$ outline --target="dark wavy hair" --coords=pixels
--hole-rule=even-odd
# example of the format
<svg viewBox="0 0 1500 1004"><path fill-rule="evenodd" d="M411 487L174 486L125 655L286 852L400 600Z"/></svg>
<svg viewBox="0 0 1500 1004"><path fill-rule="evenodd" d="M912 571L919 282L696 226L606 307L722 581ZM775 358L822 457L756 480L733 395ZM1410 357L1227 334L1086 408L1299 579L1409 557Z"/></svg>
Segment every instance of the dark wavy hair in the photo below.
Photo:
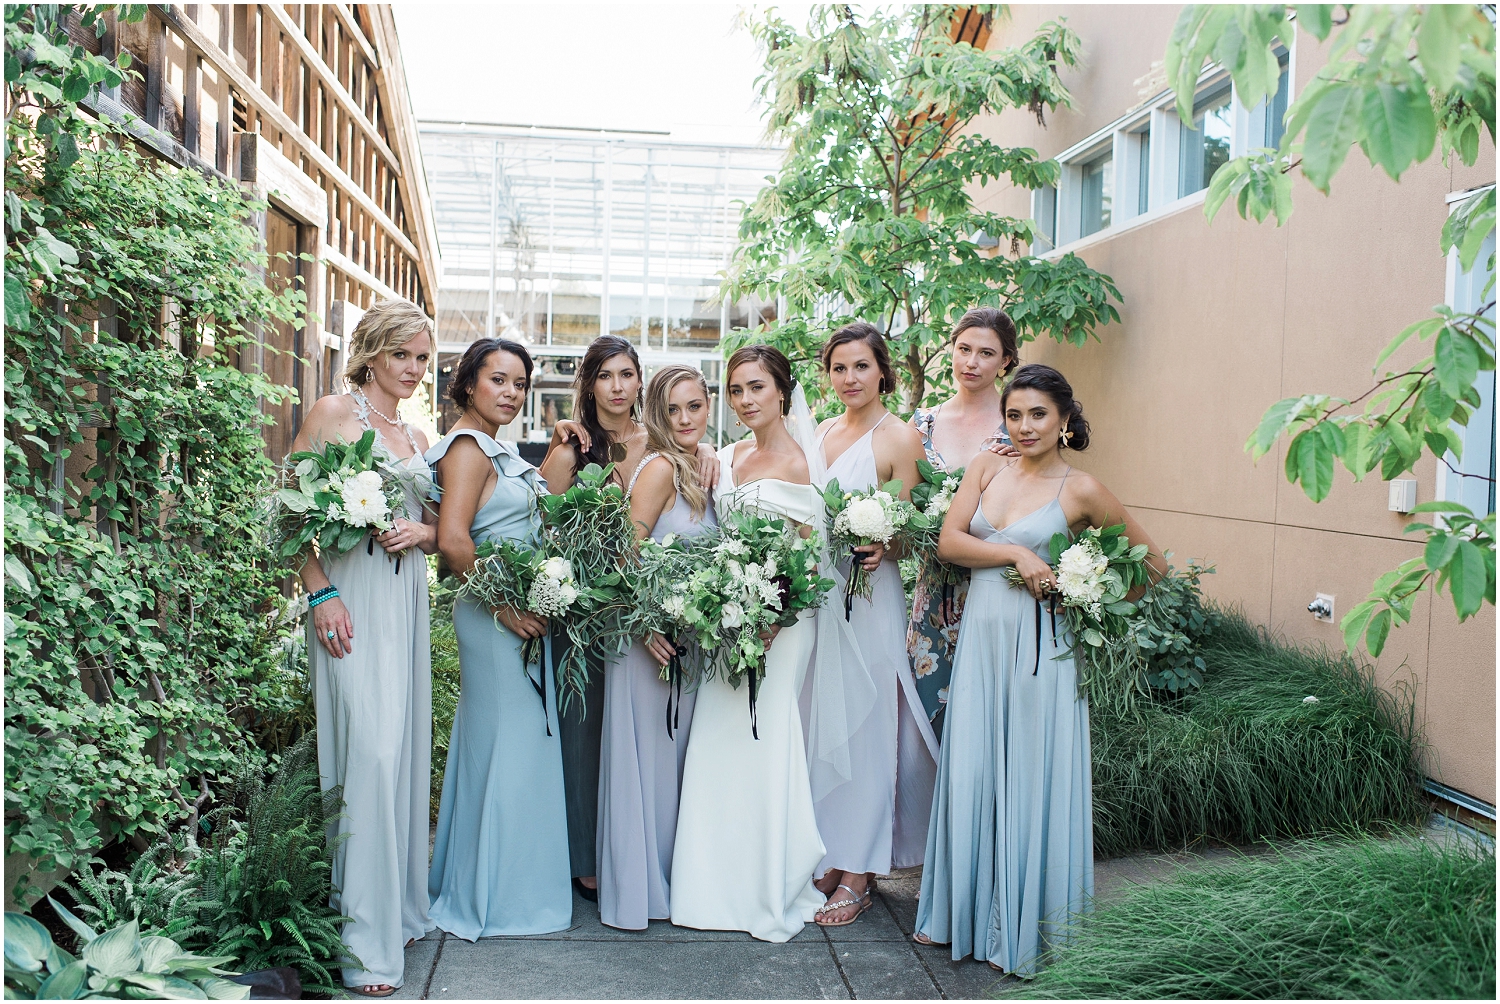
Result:
<svg viewBox="0 0 1500 1004"><path fill-rule="evenodd" d="M1054 403L1065 420L1065 430L1068 435L1061 447L1080 452L1088 448L1090 440L1090 426L1084 416L1082 405L1074 399L1072 387L1058 370L1044 364L1032 363L1021 367L1006 385L1001 394L1002 415L1006 406L1006 401L1012 392L1025 389L1037 390L1047 395Z"/></svg>
<svg viewBox="0 0 1500 1004"><path fill-rule="evenodd" d="M831 354L839 346L860 340L868 345L875 357L881 376L878 392L882 394L892 393L896 389L897 384L885 338L874 325L864 321L856 321L842 327L831 335L821 351L820 360L826 373L831 370Z"/></svg>
<svg viewBox="0 0 1500 1004"><path fill-rule="evenodd" d="M994 307L975 307L967 311L956 324L949 339L950 346L962 332L972 329L984 329L992 331L1000 340L1002 352L1009 360L1002 373L1009 374L1015 369L1018 363L1018 336L1014 322L1004 311Z"/></svg>
<svg viewBox="0 0 1500 1004"><path fill-rule="evenodd" d="M794 384L790 362L782 352L773 346L761 343L744 346L734 352L726 362L724 372L724 393L728 393L728 382L736 368L747 363L756 362L763 366L782 395L782 416L789 414Z"/></svg>
<svg viewBox="0 0 1500 1004"><path fill-rule="evenodd" d="M577 442L573 444L576 471L592 463L604 466L610 463L609 452L611 437L599 420L594 389L600 371L608 360L622 354L628 355L642 381L642 391L632 405L631 416L637 418L641 405L645 381L638 354L630 341L615 335L601 335L590 344L579 365L574 383L574 418L588 431L592 446L585 452Z"/></svg>
<svg viewBox="0 0 1500 1004"><path fill-rule="evenodd" d="M448 384L448 397L462 410L466 410L472 405L472 396L479 377L479 372L490 356L497 352L506 352L519 358L523 364L529 390L534 366L533 360L524 346L512 340L497 338L480 338L470 344L461 358Z"/></svg>

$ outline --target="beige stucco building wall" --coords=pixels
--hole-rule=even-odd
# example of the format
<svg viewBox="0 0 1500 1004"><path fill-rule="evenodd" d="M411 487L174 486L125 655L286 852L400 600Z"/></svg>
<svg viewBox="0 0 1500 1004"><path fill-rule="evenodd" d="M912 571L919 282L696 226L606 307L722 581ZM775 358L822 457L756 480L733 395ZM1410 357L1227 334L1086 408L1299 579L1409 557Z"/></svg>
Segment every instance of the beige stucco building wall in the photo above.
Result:
<svg viewBox="0 0 1500 1004"><path fill-rule="evenodd" d="M1305 609L1317 592L1336 596L1336 618L1363 599L1376 575L1421 552L1401 531L1408 518L1387 511L1387 487L1375 473L1358 485L1342 472L1330 497L1316 506L1282 474L1284 446L1254 465L1242 447L1267 405L1306 391L1355 397L1370 386L1373 359L1394 333L1444 301L1446 266L1438 245L1448 194L1495 181L1494 149L1489 145L1473 169L1431 158L1394 183L1353 151L1326 198L1299 179L1292 218L1283 227L1240 220L1229 206L1210 226L1203 215L1201 193L1144 222L1133 220L1065 247L1114 279L1123 294L1122 322L1099 329L1100 340L1080 349L1048 343L1025 345L1021 357L1057 366L1070 378L1094 428L1094 446L1076 461L1116 491L1164 548L1218 565L1205 589L1291 639L1342 647L1337 624L1318 623ZM1413 685L1428 748L1428 773L1440 782L1495 803L1495 620L1493 606L1460 626L1448 598L1419 598L1411 623L1393 632L1377 671L1387 686ZM981 123L981 131L1002 144L1034 147L1042 157L1056 156L1162 91L1160 61L1179 6L1018 5L995 27L990 49L1018 43L1044 21L1061 17L1083 38L1083 65L1064 74L1077 108L1050 116L1044 129L1022 110ZM981 207L1008 215L1030 217L1030 192L994 184L979 192ZM1292 53L1293 97L1326 60L1324 49L1303 35ZM1437 474L1429 457L1416 469L1419 502L1433 499Z"/></svg>

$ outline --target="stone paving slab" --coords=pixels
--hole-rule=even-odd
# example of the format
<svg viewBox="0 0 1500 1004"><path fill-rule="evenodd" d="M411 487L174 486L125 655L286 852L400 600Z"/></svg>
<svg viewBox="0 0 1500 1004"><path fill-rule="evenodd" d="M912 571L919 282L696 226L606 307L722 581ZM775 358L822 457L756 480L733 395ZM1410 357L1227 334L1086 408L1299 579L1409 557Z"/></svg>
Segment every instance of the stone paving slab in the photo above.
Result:
<svg viewBox="0 0 1500 1004"><path fill-rule="evenodd" d="M781 946L757 941L742 933L692 930L654 921L646 931L621 931L601 924L596 905L574 896L574 924L564 932L520 938L492 938L470 943L437 932L407 948L405 985L392 999L830 999L984 999L1007 978L971 959L953 961L946 946L923 947L911 942L922 870L915 867L878 880L874 907L851 926L824 929L810 923L798 936ZM1105 903L1137 885L1163 880L1183 867L1201 867L1254 850L1208 849L1203 852L1136 856L1096 862L1096 898Z"/></svg>

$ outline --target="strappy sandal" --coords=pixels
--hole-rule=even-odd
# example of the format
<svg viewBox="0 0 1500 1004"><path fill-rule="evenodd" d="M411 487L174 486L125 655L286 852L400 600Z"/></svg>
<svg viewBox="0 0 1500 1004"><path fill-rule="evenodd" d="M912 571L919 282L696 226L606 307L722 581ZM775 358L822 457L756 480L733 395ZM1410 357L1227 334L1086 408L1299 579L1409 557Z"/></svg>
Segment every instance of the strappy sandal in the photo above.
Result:
<svg viewBox="0 0 1500 1004"><path fill-rule="evenodd" d="M361 996L375 998L383 998L392 996L397 990L395 986L386 985L387 989L383 991L368 991L360 987L350 987L344 988L349 992Z"/></svg>
<svg viewBox="0 0 1500 1004"><path fill-rule="evenodd" d="M949 943L941 943L933 941L930 937L920 932L915 932L912 937L914 942L925 947L936 947L945 946Z"/></svg>
<svg viewBox="0 0 1500 1004"><path fill-rule="evenodd" d="M815 922L822 927L834 927L847 926L855 922L865 912L873 906L873 897L869 888L861 895L841 882L836 888L845 890L854 898L828 902L819 907L815 913ZM857 912L847 920L835 922L826 922L822 919L825 915L848 907L858 907Z"/></svg>

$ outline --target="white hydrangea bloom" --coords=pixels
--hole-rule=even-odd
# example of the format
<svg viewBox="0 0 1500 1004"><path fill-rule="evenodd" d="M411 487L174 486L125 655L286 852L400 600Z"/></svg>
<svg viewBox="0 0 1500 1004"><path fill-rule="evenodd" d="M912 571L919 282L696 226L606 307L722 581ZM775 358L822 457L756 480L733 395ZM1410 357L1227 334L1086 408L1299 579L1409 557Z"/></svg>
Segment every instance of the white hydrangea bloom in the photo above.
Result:
<svg viewBox="0 0 1500 1004"><path fill-rule="evenodd" d="M878 498L861 498L851 502L842 515L847 515L849 531L854 535L862 538L884 542L890 539L895 530L884 506Z"/></svg>
<svg viewBox="0 0 1500 1004"><path fill-rule="evenodd" d="M665 598L663 602L663 611L670 617L674 619L680 619L685 612L686 602L686 597L680 594L672 594Z"/></svg>
<svg viewBox="0 0 1500 1004"><path fill-rule="evenodd" d="M565 558L553 556L547 559L542 568L542 574L559 582L572 579L571 563Z"/></svg>
<svg viewBox="0 0 1500 1004"><path fill-rule="evenodd" d="M725 604L721 609L721 627L725 629L732 629L742 626L745 621L745 611L741 604L732 601Z"/></svg>
<svg viewBox="0 0 1500 1004"><path fill-rule="evenodd" d="M532 611L544 617L560 617L577 597L577 589L570 583L564 582L546 575L537 575L528 591L527 604Z"/></svg>

